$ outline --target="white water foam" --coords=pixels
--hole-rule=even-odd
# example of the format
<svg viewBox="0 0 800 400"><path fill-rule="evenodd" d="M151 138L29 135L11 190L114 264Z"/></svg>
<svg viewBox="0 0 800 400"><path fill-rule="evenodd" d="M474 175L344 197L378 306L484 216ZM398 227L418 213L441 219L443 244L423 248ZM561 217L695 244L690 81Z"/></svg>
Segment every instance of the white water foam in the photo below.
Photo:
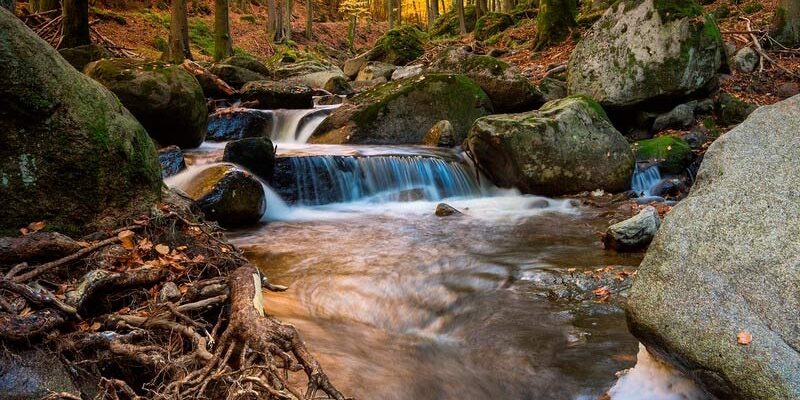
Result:
<svg viewBox="0 0 800 400"><path fill-rule="evenodd" d="M637 364L617 381L615 385L608 392L612 400L708 400L712 398L697 385L679 371L651 356L644 346L640 344L637 359Z"/></svg>

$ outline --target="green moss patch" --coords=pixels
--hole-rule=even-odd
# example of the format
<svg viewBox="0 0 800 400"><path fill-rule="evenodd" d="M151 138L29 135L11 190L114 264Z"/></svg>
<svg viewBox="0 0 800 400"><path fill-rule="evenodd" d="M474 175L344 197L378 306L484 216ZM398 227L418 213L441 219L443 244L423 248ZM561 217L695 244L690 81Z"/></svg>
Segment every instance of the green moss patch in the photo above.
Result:
<svg viewBox="0 0 800 400"><path fill-rule="evenodd" d="M654 161L658 163L661 172L671 174L681 174L688 166L692 160L692 153L689 145L681 139L669 136L663 136L656 138L640 141L633 144L632 149L636 157L637 161Z"/></svg>

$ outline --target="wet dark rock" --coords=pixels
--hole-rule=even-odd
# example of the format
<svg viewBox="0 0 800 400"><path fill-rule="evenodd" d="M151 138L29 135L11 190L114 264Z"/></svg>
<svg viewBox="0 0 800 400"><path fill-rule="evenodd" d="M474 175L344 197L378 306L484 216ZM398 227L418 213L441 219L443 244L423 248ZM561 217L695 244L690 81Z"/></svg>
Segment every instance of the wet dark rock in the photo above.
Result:
<svg viewBox="0 0 800 400"><path fill-rule="evenodd" d="M224 150L223 160L227 162L234 163L245 168L251 172L265 180L271 179L275 162L275 149L271 141L265 137L253 137L232 141L227 144Z"/></svg>
<svg viewBox="0 0 800 400"><path fill-rule="evenodd" d="M99 44L91 44L70 48L59 49L59 52L64 59L78 71L83 71L86 65L94 61L105 58L112 58L113 56L109 51Z"/></svg>
<svg viewBox="0 0 800 400"><path fill-rule="evenodd" d="M675 178L665 178L660 181L650 189L651 195L664 198L665 199L680 200L688 194L689 188L682 179Z"/></svg>
<svg viewBox="0 0 800 400"><path fill-rule="evenodd" d="M669 128L675 128L677 129L689 127L694 123L694 110L698 102L691 102L684 104L680 104L667 113L658 116L653 123L652 130L655 132L659 132Z"/></svg>
<svg viewBox="0 0 800 400"><path fill-rule="evenodd" d="M73 382L71 377L67 370L60 360L51 353L37 349L18 350L12 351L5 350L0 356L0 400L20 400L43 399L54 393L67 393L80 398L81 392Z"/></svg>
<svg viewBox="0 0 800 400"><path fill-rule="evenodd" d="M242 67L221 63L213 65L209 70L212 73L216 75L235 89L241 89L243 85L249 82L263 80L267 79L269 77Z"/></svg>
<svg viewBox="0 0 800 400"><path fill-rule="evenodd" d="M186 166L182 151L178 146L170 146L160 149L159 150L159 159L162 169L162 177L166 178L177 174L186 168Z"/></svg>
<svg viewBox="0 0 800 400"><path fill-rule="evenodd" d="M436 217L445 217L459 215L463 215L460 211L453 207L445 203L439 203L436 208L435 213Z"/></svg>
<svg viewBox="0 0 800 400"><path fill-rule="evenodd" d="M258 101L257 108L264 109L308 109L313 108L313 89L307 85L299 84L293 84L285 82L267 81L257 81L249 82L242 87L241 94L242 101Z"/></svg>
<svg viewBox="0 0 800 400"><path fill-rule="evenodd" d="M209 116L207 139L214 141L225 141L253 137L258 137L267 136L271 133L273 124L273 114L257 110L245 109L237 109L233 110L225 109Z"/></svg>
<svg viewBox="0 0 800 400"><path fill-rule="evenodd" d="M449 121L443 120L436 123L426 134L422 142L423 145L443 147L453 147L456 145L453 128Z"/></svg>
<svg viewBox="0 0 800 400"><path fill-rule="evenodd" d="M204 140L208 115L206 103L202 88L196 79L180 65L172 65L159 62L147 62L129 59L120 59L104 59L93 62L86 66L85 73L114 92L122 103L141 123L153 139L163 146L176 145L184 149L198 147Z"/></svg>
<svg viewBox="0 0 800 400"><path fill-rule="evenodd" d="M697 149L701 148L707 139L706 132L702 129L694 129L686 134L682 136L682 140L688 144L691 149Z"/></svg>
<svg viewBox="0 0 800 400"><path fill-rule="evenodd" d="M630 251L638 251L647 248L657 232L660 226L660 218L657 211L654 207L646 207L635 216L619 223L613 225L608 228L603 238L603 242L606 249L621 251L625 252Z"/></svg>
<svg viewBox="0 0 800 400"><path fill-rule="evenodd" d="M635 269L631 267L615 266L605 266L587 270L574 268L560 269L545 268L531 272L526 278L526 282L532 286L532 290L551 301L559 303L574 302L610 303L619 307L625 303Z"/></svg>
<svg viewBox="0 0 800 400"><path fill-rule="evenodd" d="M260 182L249 173L229 164L218 164L209 167L200 172L192 181L182 184L179 188L192 198L199 206L208 220L215 221L221 226L227 228L234 228L246 226L257 223L265 212L265 192Z"/></svg>
<svg viewBox="0 0 800 400"><path fill-rule="evenodd" d="M318 106L334 105L338 105L343 103L345 98L339 95L327 95L323 96L315 97L315 104Z"/></svg>
<svg viewBox="0 0 800 400"><path fill-rule="evenodd" d="M698 101L694 111L698 115L707 115L713 113L714 109L714 100L709 98Z"/></svg>

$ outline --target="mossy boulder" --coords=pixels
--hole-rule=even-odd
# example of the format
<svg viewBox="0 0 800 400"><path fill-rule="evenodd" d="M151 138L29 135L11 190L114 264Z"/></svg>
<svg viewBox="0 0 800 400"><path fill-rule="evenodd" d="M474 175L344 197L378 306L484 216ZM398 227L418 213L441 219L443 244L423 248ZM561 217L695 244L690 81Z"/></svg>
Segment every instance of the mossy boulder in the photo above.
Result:
<svg viewBox="0 0 800 400"><path fill-rule="evenodd" d="M715 99L714 110L720 125L725 126L729 126L736 125L742 122L753 112L757 109L757 106L743 101L736 98L727 93L720 93Z"/></svg>
<svg viewBox="0 0 800 400"><path fill-rule="evenodd" d="M567 96L567 86L565 82L554 78L548 77L544 77L540 82L538 88L545 100L549 101L561 99Z"/></svg>
<svg viewBox="0 0 800 400"><path fill-rule="evenodd" d="M800 399L800 333L797 316L800 312L800 270L798 262L800 251L800 204L798 200L800 147L795 145L800 129L800 95L782 102L759 108L743 123L716 140L707 151L690 194L667 214L634 279L626 309L629 329L652 354L680 369L718 399ZM753 339L748 344L738 341L737 336L744 331Z"/></svg>
<svg viewBox="0 0 800 400"><path fill-rule="evenodd" d="M271 140L265 137L254 137L236 140L229 142L225 147L223 157L223 161L233 163L245 168L265 180L271 179L275 162L275 157L276 151Z"/></svg>
<svg viewBox="0 0 800 400"><path fill-rule="evenodd" d="M522 75L517 68L488 55L478 55L470 52L464 47L450 47L442 52L439 57L432 62L428 72L464 74L473 80L484 90L491 100L496 112L519 112L533 110L544 103L544 98L541 92Z"/></svg>
<svg viewBox="0 0 800 400"><path fill-rule="evenodd" d="M142 126L109 90L73 68L55 50L26 27L20 20L4 9L0 9L0 64L4 66L4 73L0 75L0 193L3 205L0 209L0 232L14 232L33 221L47 220L47 228L70 234L88 231L116 223L113 217L130 217L147 208L160 195L161 175L155 147Z"/></svg>
<svg viewBox="0 0 800 400"><path fill-rule="evenodd" d="M215 221L221 226L227 228L233 228L251 225L257 223L266 211L265 194L262 184L249 173L238 168L231 164L223 163L206 167L190 180L181 183L177 188L183 191L197 203L207 219Z"/></svg>
<svg viewBox="0 0 800 400"><path fill-rule="evenodd" d="M414 26L409 25L387 31L376 41L376 45L370 52L368 57L369 61L379 61L395 65L404 65L420 57L424 52L423 44L426 34Z"/></svg>
<svg viewBox="0 0 800 400"><path fill-rule="evenodd" d="M430 127L442 120L449 120L454 128L455 142L462 142L472 124L477 118L490 114L492 110L491 102L486 94L475 82L463 75L439 74L425 74L415 77L386 83L360 93L349 99L329 116L316 130L310 140L315 143L413 144L420 144Z"/></svg>
<svg viewBox="0 0 800 400"><path fill-rule="evenodd" d="M476 39L482 41L487 39L505 30L514 25L514 21L509 14L499 13L488 13L477 20L474 33Z"/></svg>
<svg viewBox="0 0 800 400"><path fill-rule="evenodd" d="M313 59L315 60L307 60L289 63L279 63L274 66L272 75L275 80L280 80L310 75L316 73L329 73L339 75L344 75L344 73L337 67L325 61Z"/></svg>
<svg viewBox="0 0 800 400"><path fill-rule="evenodd" d="M454 7L442 14L435 20L429 32L431 37L446 37L459 35L459 21L457 13ZM464 11L465 17L465 23L466 31L470 32L474 31L477 22L475 6L466 6Z"/></svg>
<svg viewBox="0 0 800 400"><path fill-rule="evenodd" d="M241 98L245 101L258 101L256 108L263 109L308 109L313 108L313 91L310 86L301 84L294 84L291 82L282 82L261 80L250 82L244 85L241 90Z"/></svg>
<svg viewBox="0 0 800 400"><path fill-rule="evenodd" d="M525 193L551 196L569 194L598 189L614 192L624 191L629 187L634 165L634 157L626 140L614 127L599 104L593 100L582 96L573 96L545 104L540 110L525 113L494 115L478 119L470 131L466 144L474 156L478 166L497 186L518 189Z"/></svg>
<svg viewBox="0 0 800 400"><path fill-rule="evenodd" d="M239 66L223 63L219 63L214 65L208 70L212 73L216 75L221 79L237 90L249 82L268 79L268 76Z"/></svg>
<svg viewBox="0 0 800 400"><path fill-rule="evenodd" d="M665 174L681 174L693 162L693 156L690 145L682 139L670 136L662 136L656 138L640 141L633 144L632 149L636 156L636 160L640 162L649 162L658 166L660 171Z"/></svg>
<svg viewBox="0 0 800 400"><path fill-rule="evenodd" d="M586 33L573 52L568 65L568 88L570 94L583 94L596 98L604 107L628 108L644 102L667 101L684 97L704 89L715 79L717 71L722 67L725 51L720 32L712 16L702 16L702 8L693 0L668 1L662 0L624 0L617 3Z"/></svg>
<svg viewBox="0 0 800 400"><path fill-rule="evenodd" d="M104 59L93 62L86 66L85 73L105 86L115 94L126 108L138 119L153 139L161 145L176 145L184 149L198 147L204 140L208 115L202 88L196 79L180 65L172 65L159 62L150 62L119 58L115 59Z"/></svg>
<svg viewBox="0 0 800 400"><path fill-rule="evenodd" d="M266 77L270 77L271 73L267 66L263 63L253 57L241 55L235 55L221 61L220 63L223 64L231 65L246 69L259 74Z"/></svg>
<svg viewBox="0 0 800 400"><path fill-rule="evenodd" d="M76 47L60 49L59 52L63 58L78 71L83 71L86 65L93 61L105 58L112 58L113 56L109 51L102 46L97 44L90 44Z"/></svg>

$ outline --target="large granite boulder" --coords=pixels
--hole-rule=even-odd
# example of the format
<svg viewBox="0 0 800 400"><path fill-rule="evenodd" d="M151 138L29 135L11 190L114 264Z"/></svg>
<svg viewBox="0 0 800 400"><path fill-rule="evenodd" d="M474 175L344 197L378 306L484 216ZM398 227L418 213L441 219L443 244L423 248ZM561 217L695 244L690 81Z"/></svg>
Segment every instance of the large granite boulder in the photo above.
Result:
<svg viewBox="0 0 800 400"><path fill-rule="evenodd" d="M570 94L584 94L597 99L604 107L627 108L644 102L683 97L707 87L715 78L725 56L724 45L719 30L712 16L702 16L703 10L694 0L666 1L653 0L628 0L619 2L599 20L581 40L571 55L568 68L568 88Z"/></svg>
<svg viewBox="0 0 800 400"><path fill-rule="evenodd" d="M634 157L625 138L614 128L602 108L594 101L585 97L573 96L545 104L540 110L526 113L494 115L478 119L472 128L466 143L474 156L478 166L497 186L517 188L525 193L548 195L560 195L598 189L614 192L628 189L634 166Z"/></svg>
<svg viewBox="0 0 800 400"><path fill-rule="evenodd" d="M630 293L628 321L631 332L656 356L676 366L721 399L800 399L800 239L800 174L797 163L800 153L797 143L800 130L800 95L779 103L758 109L743 123L713 143L706 154L691 193L667 215L640 268ZM749 335L752 341L738 339Z"/></svg>
<svg viewBox="0 0 800 400"><path fill-rule="evenodd" d="M208 112L202 88L197 80L181 66L161 63L118 58L99 60L86 65L85 73L105 86L115 94L126 108L139 120L153 139L163 146L176 145L182 148L191 148L198 147L205 137Z"/></svg>
<svg viewBox="0 0 800 400"><path fill-rule="evenodd" d="M496 112L520 112L533 110L544 103L544 98L541 92L522 75L517 68L488 55L477 55L468 51L465 47L451 47L442 52L440 56L430 64L429 72L464 74L474 81L484 90L491 100Z"/></svg>
<svg viewBox="0 0 800 400"><path fill-rule="evenodd" d="M3 205L0 209L0 232L17 233L17 229L35 221L47 220L47 228L67 233L77 233L94 229L111 220L103 218L114 215L123 217L147 208L160 195L161 175L155 147L144 129L112 93L98 83L77 71L50 46L38 37L7 10L0 8L0 65L4 66L0 79L0 193Z"/></svg>
<svg viewBox="0 0 800 400"><path fill-rule="evenodd" d="M84 67L91 62L104 58L112 58L113 56L109 51L99 44L90 44L69 48L60 49L59 52L73 67L79 71L83 71Z"/></svg>
<svg viewBox="0 0 800 400"><path fill-rule="evenodd" d="M316 143L409 144L420 144L430 127L442 120L449 120L453 127L456 142L462 142L472 124L477 118L490 114L492 109L490 100L482 89L465 75L427 74L416 77L386 83L360 93L348 100L331 114L313 133L311 142Z"/></svg>

